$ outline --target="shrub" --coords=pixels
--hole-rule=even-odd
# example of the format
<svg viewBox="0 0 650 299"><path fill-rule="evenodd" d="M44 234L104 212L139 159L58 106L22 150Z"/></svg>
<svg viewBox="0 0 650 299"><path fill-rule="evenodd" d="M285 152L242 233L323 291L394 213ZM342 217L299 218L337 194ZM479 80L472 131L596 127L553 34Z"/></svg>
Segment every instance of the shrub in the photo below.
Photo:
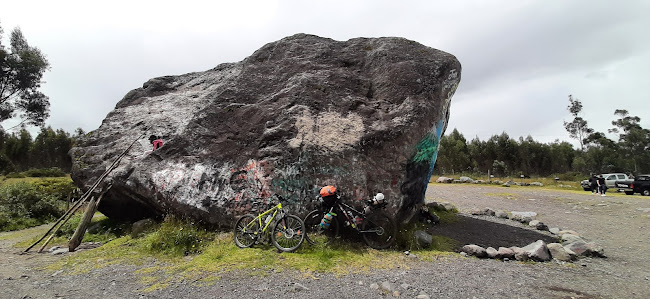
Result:
<svg viewBox="0 0 650 299"><path fill-rule="evenodd" d="M25 175L23 173L15 172L10 172L5 175L5 178L25 178Z"/></svg>
<svg viewBox="0 0 650 299"><path fill-rule="evenodd" d="M37 185L31 183L21 182L19 183L0 186L0 231L14 230L39 225L60 217L65 211L65 203L59 200L55 193L49 193Z"/></svg>
<svg viewBox="0 0 650 299"><path fill-rule="evenodd" d="M145 247L150 251L163 253L173 255L185 255L199 253L215 238L215 234L207 231L207 230L187 221L178 219L172 216L168 216L157 231L148 235L145 239Z"/></svg>
<svg viewBox="0 0 650 299"><path fill-rule="evenodd" d="M59 200L63 200L67 201L71 193L77 189L72 180L64 177L65 178L49 178L36 181L31 183L38 187L41 192L53 196Z"/></svg>
<svg viewBox="0 0 650 299"><path fill-rule="evenodd" d="M566 172L568 173L561 174L557 176L561 181L580 181L587 178L588 177L579 172Z"/></svg>

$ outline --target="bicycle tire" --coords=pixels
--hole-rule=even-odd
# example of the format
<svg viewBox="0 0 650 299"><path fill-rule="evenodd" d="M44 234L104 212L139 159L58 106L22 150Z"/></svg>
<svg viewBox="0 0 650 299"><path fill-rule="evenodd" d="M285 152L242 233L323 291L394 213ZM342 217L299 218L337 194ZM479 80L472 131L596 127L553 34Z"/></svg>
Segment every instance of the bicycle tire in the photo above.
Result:
<svg viewBox="0 0 650 299"><path fill-rule="evenodd" d="M387 215L381 212L375 212L365 217L362 223L361 230L369 232L362 232L363 238L366 244L372 248L380 250L390 247L395 241L397 232L397 228L394 220Z"/></svg>
<svg viewBox="0 0 650 299"><path fill-rule="evenodd" d="M304 223L300 218L294 215L286 215L286 216L278 220L273 226L271 238L272 243L280 252L292 252L298 249L303 243L305 235Z"/></svg>
<svg viewBox="0 0 650 299"><path fill-rule="evenodd" d="M234 228L233 233L233 238L236 245L240 248L246 248L250 247L255 244L260 235L260 228L259 221L254 221L257 217L251 214L247 214L240 217L237 221Z"/></svg>
<svg viewBox="0 0 650 299"><path fill-rule="evenodd" d="M307 241L310 245L324 245L328 243L338 237L339 227L337 217L335 217L331 220L329 228L323 229L320 225L321 221L327 212L319 210L314 210L307 215L303 221L305 226L305 237Z"/></svg>

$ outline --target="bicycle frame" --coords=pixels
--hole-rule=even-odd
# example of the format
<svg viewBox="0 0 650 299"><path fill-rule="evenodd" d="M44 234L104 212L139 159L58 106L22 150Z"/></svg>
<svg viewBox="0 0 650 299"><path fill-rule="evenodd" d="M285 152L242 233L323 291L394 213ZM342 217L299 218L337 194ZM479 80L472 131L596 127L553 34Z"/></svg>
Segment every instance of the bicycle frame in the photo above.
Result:
<svg viewBox="0 0 650 299"><path fill-rule="evenodd" d="M355 223L354 219L350 218L349 212L353 214L353 216L359 216L365 220L367 218L364 212L359 211L351 206L345 203L338 201L330 210L331 213L336 207L343 215L352 228L359 233L376 233L378 230L361 230L359 226Z"/></svg>
<svg viewBox="0 0 650 299"><path fill-rule="evenodd" d="M268 210L258 214L254 220L252 221L258 221L260 227L262 227L261 231L265 233L267 229L273 221L278 214L282 212L282 204L280 203ZM270 218L264 224L263 217L266 215L270 215Z"/></svg>

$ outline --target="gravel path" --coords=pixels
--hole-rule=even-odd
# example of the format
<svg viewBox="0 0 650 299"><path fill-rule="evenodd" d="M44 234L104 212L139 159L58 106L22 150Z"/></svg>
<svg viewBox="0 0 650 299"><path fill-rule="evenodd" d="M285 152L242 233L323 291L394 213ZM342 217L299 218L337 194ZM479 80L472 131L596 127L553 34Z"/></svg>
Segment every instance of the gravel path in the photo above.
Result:
<svg viewBox="0 0 650 299"><path fill-rule="evenodd" d="M509 188L488 186L432 184L427 192L427 199L454 203L462 211L487 207L509 211L533 211L539 213L537 218L550 226L575 230L586 238L603 245L608 259L586 258L573 264L505 262L453 256L442 258L433 262L420 262L408 269L381 270L366 274L355 274L339 277L328 274L317 274L313 278L289 271L272 273L264 277L233 273L227 274L211 273L222 277L208 284L189 281L175 283L164 289L152 292L144 292L134 266L114 265L93 270L89 273L76 275L65 272L50 272L36 269L59 258L48 254L17 255L12 245L18 240L2 238L7 234L0 234L0 298L280 298L370 298L393 297L393 291L399 292L399 298L413 298L424 293L433 298L650 298L650 251L648 245L650 238L650 197L616 195L605 197L596 197L586 193L555 191L533 187ZM458 223L435 227L433 231L466 242L495 247L509 244L523 246L537 239L550 238L550 235L531 230L520 224L507 220L498 220L493 217L474 217L462 215ZM391 292L382 291L382 284L390 284Z"/></svg>

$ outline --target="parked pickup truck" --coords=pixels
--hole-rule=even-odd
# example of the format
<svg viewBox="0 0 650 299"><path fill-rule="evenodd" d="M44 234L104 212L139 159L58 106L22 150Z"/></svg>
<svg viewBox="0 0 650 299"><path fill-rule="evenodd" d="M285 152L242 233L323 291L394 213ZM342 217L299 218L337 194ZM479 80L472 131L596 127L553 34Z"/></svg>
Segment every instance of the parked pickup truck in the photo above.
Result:
<svg viewBox="0 0 650 299"><path fill-rule="evenodd" d="M614 188L615 189L620 189L614 185L618 181L629 180L629 178L626 174L622 173L610 173L608 174L602 174L602 175L605 179L605 185L610 189ZM581 187L586 191L591 191L589 182L588 180L584 180L582 181L581 182Z"/></svg>
<svg viewBox="0 0 650 299"><path fill-rule="evenodd" d="M633 180L617 181L615 184L617 189L623 190L627 195L631 195L635 193L640 193L645 196L650 196L650 175L639 175Z"/></svg>

